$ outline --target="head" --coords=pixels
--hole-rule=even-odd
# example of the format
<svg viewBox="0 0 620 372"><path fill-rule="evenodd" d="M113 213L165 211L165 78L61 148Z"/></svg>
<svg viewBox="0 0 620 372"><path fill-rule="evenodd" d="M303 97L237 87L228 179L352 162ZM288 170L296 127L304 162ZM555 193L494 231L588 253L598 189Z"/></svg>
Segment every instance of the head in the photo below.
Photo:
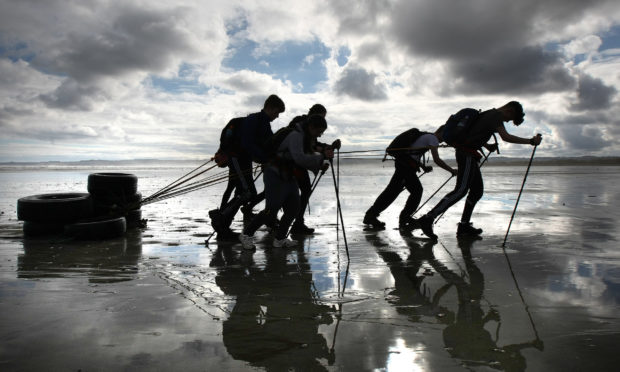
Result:
<svg viewBox="0 0 620 372"><path fill-rule="evenodd" d="M441 125L434 133L434 134L437 138L440 143L443 142L443 132L445 125Z"/></svg>
<svg viewBox="0 0 620 372"><path fill-rule="evenodd" d="M518 126L523 123L524 119L524 113L522 105L516 101L512 101L499 108L504 113L505 121L513 121L514 125Z"/></svg>
<svg viewBox="0 0 620 372"><path fill-rule="evenodd" d="M327 123L324 117L318 114L314 114L309 116L307 120L307 131L310 136L317 138L321 136L327 127Z"/></svg>
<svg viewBox="0 0 620 372"><path fill-rule="evenodd" d="M308 112L308 116L315 115L320 115L323 117L325 117L327 113L327 112L326 108L322 105L317 103L318 104L315 104L310 108Z"/></svg>
<svg viewBox="0 0 620 372"><path fill-rule="evenodd" d="M264 104L263 111L267 114L271 121L275 120L279 115L281 113L285 111L285 105L283 101L276 95L270 95L266 100Z"/></svg>

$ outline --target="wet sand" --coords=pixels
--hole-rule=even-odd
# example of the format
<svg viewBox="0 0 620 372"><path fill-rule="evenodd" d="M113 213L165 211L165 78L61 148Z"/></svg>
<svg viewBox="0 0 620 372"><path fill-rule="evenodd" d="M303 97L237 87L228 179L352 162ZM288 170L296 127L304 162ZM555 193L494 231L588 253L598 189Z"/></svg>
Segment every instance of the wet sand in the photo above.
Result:
<svg viewBox="0 0 620 372"><path fill-rule="evenodd" d="M620 262L619 237L620 166L533 166L504 250L501 246L526 166L488 166L483 170L486 192L471 221L484 230L482 241L456 240L455 233L463 202L456 205L436 224L437 244L425 239L418 231L408 236L396 228L405 193L380 217L388 224L385 231L365 231L360 223L364 213L391 177L390 162L373 166L343 163L340 170L341 199L349 256L348 261L342 231L337 232L336 203L331 175L327 173L313 195L307 223L318 229L314 235L299 238L304 244L297 249L270 249L270 235L260 229L257 252L244 252L239 244L216 242L204 244L211 231L206 211L218 204L221 185L143 207L147 228L129 231L125 237L99 242L72 241L65 238L24 239L15 212L17 198L48 192L85 191L88 173L111 169L24 170L0 172L0 313L0 369L9 371L60 370L202 371L207 370L402 370L615 371L620 363ZM192 168L139 168L114 170L138 174L140 191L146 196ZM449 177L439 170L421 178L425 189L423 201ZM233 226L238 231L243 221L238 219ZM452 181L436 197L450 190Z"/></svg>

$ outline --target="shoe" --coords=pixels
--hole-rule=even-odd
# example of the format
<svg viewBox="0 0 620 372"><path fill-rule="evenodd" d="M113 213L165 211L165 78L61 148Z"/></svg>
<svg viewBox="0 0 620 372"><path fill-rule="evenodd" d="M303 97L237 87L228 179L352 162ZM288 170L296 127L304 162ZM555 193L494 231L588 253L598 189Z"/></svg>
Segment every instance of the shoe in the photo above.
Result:
<svg viewBox="0 0 620 372"><path fill-rule="evenodd" d="M433 220L429 217L425 215L418 219L418 220L420 227L421 228L423 233L428 237L433 240L437 240L438 238L436 234L434 234L433 229Z"/></svg>
<svg viewBox="0 0 620 372"><path fill-rule="evenodd" d="M473 236L477 236L481 234L483 231L482 229L473 227L472 223L471 222L467 223L461 222L459 223L458 224L457 233L457 237Z"/></svg>
<svg viewBox="0 0 620 372"><path fill-rule="evenodd" d="M315 230L314 228L311 228L307 226L302 222L300 223L295 223L291 228L290 232L296 234L313 234Z"/></svg>
<svg viewBox="0 0 620 372"><path fill-rule="evenodd" d="M399 228L405 230L409 230L411 231L420 228L419 222L415 219L410 216L401 216L399 219Z"/></svg>
<svg viewBox="0 0 620 372"><path fill-rule="evenodd" d="M255 246L253 242L253 238L252 236L243 233L239 234L238 239L241 243L244 249L249 250L254 250Z"/></svg>
<svg viewBox="0 0 620 372"><path fill-rule="evenodd" d="M219 234L220 232L225 230L224 226L222 222L222 217L219 209L213 209L215 210L210 210L208 213L209 217L211 220L211 224L214 230Z"/></svg>
<svg viewBox="0 0 620 372"><path fill-rule="evenodd" d="M288 238L285 238L281 239L274 239L273 243L273 247L278 248L280 248L284 247L284 248L296 246L297 246L299 241Z"/></svg>
<svg viewBox="0 0 620 372"><path fill-rule="evenodd" d="M381 229L385 228L385 223L377 219L377 215L371 215L367 213L366 213L363 220L363 223L367 225L371 225L373 228L377 229Z"/></svg>

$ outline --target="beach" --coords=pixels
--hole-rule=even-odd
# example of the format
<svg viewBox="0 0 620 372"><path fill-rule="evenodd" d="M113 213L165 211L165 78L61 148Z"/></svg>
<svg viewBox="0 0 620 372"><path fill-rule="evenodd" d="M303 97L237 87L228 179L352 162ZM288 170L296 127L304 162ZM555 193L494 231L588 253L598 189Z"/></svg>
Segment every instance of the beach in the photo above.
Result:
<svg viewBox="0 0 620 372"><path fill-rule="evenodd" d="M138 175L138 190L146 197L194 168L194 164L151 164L61 166L6 166L0 169L0 324L0 369L7 371L97 371L326 370L453 371L474 370L539 371L616 371L619 365L620 319L620 208L620 165L532 165L505 246L502 246L527 165L484 165L485 195L474 210L473 223L484 230L482 240L462 240L454 236L464 201L450 208L434 227L439 240L433 243L417 230L411 235L398 230L398 215L407 195L406 190L379 218L387 223L385 231L364 230L362 216L392 176L392 162L342 162L337 172L326 172L312 196L306 223L317 231L300 239L300 247L291 249L271 248L271 234L259 229L256 252L244 251L239 243L219 242L212 234L207 211L219 205L224 183L142 207L142 217L148 220L145 228L129 230L123 237L99 241L78 241L66 237L24 238L16 213L17 199L29 195L60 192L85 192L88 174L98 172L124 172ZM423 202L449 178L448 173L438 168L420 178L424 188ZM453 178L420 212L428 210L455 185ZM338 218L334 182L338 183L344 229ZM233 231L242 230L241 212L233 224Z"/></svg>

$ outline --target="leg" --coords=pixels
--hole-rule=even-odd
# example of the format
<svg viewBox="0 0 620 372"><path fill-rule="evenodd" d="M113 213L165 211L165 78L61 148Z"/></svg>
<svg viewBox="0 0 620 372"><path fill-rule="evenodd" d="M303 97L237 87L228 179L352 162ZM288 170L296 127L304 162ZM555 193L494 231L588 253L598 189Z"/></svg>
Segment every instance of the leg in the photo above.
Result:
<svg viewBox="0 0 620 372"><path fill-rule="evenodd" d="M296 216L292 229L293 232L309 234L313 233L315 230L305 226L304 215L306 208L308 204L311 190L311 185L310 178L308 172L304 169L299 169L299 171L296 171L296 178L300 193L300 204L299 211Z"/></svg>
<svg viewBox="0 0 620 372"><path fill-rule="evenodd" d="M463 237L467 236L472 237L477 237L482 233L482 229L473 227L470 221L476 203L481 199L484 190L482 177L478 166L475 173L472 178L472 182L470 186L470 190L466 200L461 219L461 221L458 225L457 232L457 237Z"/></svg>
<svg viewBox="0 0 620 372"><path fill-rule="evenodd" d="M295 181L291 182L285 182L283 185L283 195L286 195L282 202L283 214L275 234L275 239L278 240L286 239L290 225L298 214L301 207L299 190Z"/></svg>
<svg viewBox="0 0 620 372"><path fill-rule="evenodd" d="M476 170L479 174L479 170L477 160L472 156L457 150L456 157L458 168L458 172L456 184L454 190L449 193L429 212L419 219L419 224L424 234L433 239L437 239L437 236L434 234L432 226L434 221L437 216L443 213L450 207L456 203L466 195L470 187L473 178L475 178Z"/></svg>
<svg viewBox="0 0 620 372"><path fill-rule="evenodd" d="M423 191L423 187L416 173L413 170L409 172L403 172L404 176L404 181L405 187L410 194L400 215L402 217L411 217L411 216L419 206L422 197Z"/></svg>
<svg viewBox="0 0 620 372"><path fill-rule="evenodd" d="M256 231L276 214L284 202L285 195L282 181L278 173L269 167L266 167L263 173L263 179L265 187L265 201L266 199L265 209L258 214L244 229L243 232L245 235L252 236Z"/></svg>
<svg viewBox="0 0 620 372"><path fill-rule="evenodd" d="M466 195L475 176L479 171L477 159L472 156L457 151L457 156L458 172L456 184L454 190L449 193L429 212L425 215L434 220L434 219L460 200Z"/></svg>
<svg viewBox="0 0 620 372"><path fill-rule="evenodd" d="M480 170L476 165L470 186L470 190L466 200L461 220L462 223L469 223L475 206L480 199L482 198L484 190L483 181Z"/></svg>
<svg viewBox="0 0 620 372"><path fill-rule="evenodd" d="M404 175L403 176L404 171L397 161L395 163L395 171L390 181L386 187L377 198L374 203L366 212L364 219L364 223L373 225L376 229L379 225L386 225L377 219L378 215L389 207L403 190L405 186Z"/></svg>
<svg viewBox="0 0 620 372"><path fill-rule="evenodd" d="M222 196L222 198L220 206L220 210L222 210L229 201L230 197L232 193L236 188L235 182L230 178L234 175L233 174L229 168L228 178L229 177L228 181L227 186Z"/></svg>

